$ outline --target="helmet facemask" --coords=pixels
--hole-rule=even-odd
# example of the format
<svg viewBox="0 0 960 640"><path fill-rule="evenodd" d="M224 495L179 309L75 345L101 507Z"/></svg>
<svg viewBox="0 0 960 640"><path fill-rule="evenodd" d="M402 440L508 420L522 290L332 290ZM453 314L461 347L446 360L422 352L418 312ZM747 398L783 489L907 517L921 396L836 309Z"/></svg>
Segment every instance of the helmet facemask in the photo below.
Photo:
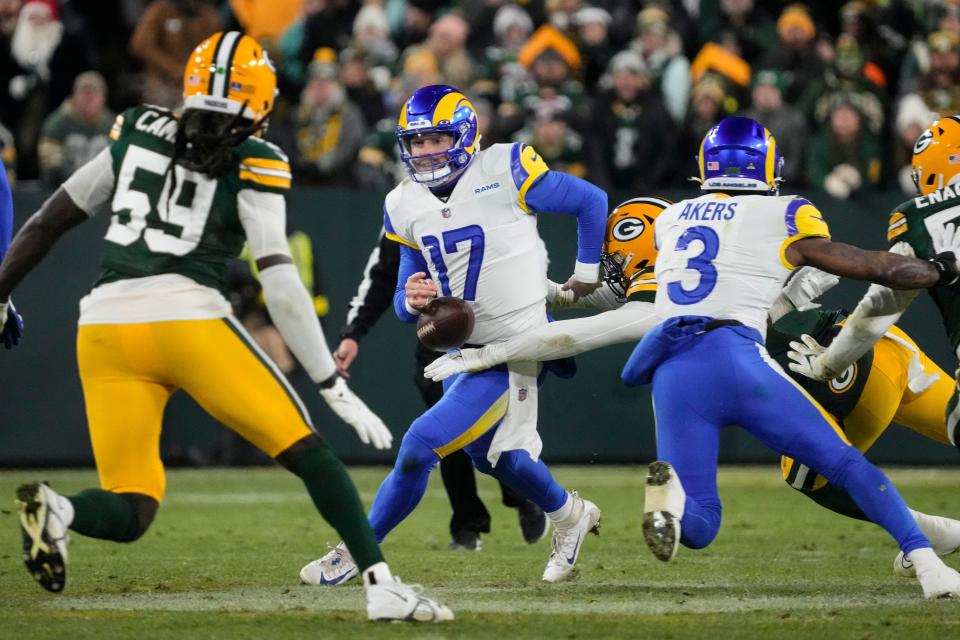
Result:
<svg viewBox="0 0 960 640"><path fill-rule="evenodd" d="M463 148L464 131L458 131L451 128L432 128L398 133L401 158L407 168L412 180L428 187L438 187L450 183L460 176L468 165L473 156ZM429 154L415 154L412 148L414 140L429 136L448 136L451 140L450 146L443 151Z"/></svg>

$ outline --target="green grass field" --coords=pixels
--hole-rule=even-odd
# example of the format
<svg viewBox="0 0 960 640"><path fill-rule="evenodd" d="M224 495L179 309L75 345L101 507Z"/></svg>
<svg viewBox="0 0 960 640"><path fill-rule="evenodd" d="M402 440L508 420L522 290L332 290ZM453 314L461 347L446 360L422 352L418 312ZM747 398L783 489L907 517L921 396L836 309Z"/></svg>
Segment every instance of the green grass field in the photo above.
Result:
<svg viewBox="0 0 960 640"><path fill-rule="evenodd" d="M298 569L338 539L316 514L296 478L274 469L179 471L169 473L167 499L151 531L135 545L119 545L74 536L67 588L61 595L47 594L25 573L20 558L20 539L12 502L13 488L23 480L43 478L65 493L96 484L93 471L1 472L0 486L0 638L230 638L382 637L389 638L616 638L756 638L771 634L788 638L960 638L960 601L923 601L918 583L891 574L896 548L879 528L826 512L782 484L776 468L723 468L720 478L726 517L719 537L709 549L697 552L682 549L675 563L662 564L651 557L639 535L643 474L639 467L557 467L557 479L598 503L603 511L601 536L587 539L574 581L546 586L539 579L550 548L547 539L530 547L521 540L514 512L500 505L496 484L482 477L480 490L493 515L494 529L478 553L447 551L449 508L436 473L421 507L390 536L384 548L395 574L418 584L453 607L458 619L449 625L387 625L364 622L361 586L320 589L298 585ZM910 504L923 511L960 516L960 470L893 470L890 474ZM367 505L387 469L358 467L352 472Z"/></svg>

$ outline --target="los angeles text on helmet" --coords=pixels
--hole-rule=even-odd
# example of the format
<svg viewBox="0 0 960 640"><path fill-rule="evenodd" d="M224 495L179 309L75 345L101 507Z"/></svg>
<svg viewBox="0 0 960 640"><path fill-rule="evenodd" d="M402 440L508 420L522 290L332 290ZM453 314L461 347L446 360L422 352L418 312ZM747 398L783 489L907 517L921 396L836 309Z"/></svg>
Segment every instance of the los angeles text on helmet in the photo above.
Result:
<svg viewBox="0 0 960 640"><path fill-rule="evenodd" d="M936 204L959 196L960 185L946 185L946 186L925 196L921 196L914 199L916 208L922 208L932 204Z"/></svg>

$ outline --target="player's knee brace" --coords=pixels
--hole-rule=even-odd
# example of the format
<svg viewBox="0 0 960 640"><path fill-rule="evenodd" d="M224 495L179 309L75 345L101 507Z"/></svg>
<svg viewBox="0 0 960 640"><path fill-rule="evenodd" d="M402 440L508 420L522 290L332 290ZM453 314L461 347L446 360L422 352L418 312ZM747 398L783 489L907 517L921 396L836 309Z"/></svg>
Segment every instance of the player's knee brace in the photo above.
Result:
<svg viewBox="0 0 960 640"><path fill-rule="evenodd" d="M118 493L117 495L125 501L130 507L133 514L133 522L132 526L128 528L127 534L121 542L132 542L138 540L148 529L152 523L159 507L159 502L152 497L136 493Z"/></svg>

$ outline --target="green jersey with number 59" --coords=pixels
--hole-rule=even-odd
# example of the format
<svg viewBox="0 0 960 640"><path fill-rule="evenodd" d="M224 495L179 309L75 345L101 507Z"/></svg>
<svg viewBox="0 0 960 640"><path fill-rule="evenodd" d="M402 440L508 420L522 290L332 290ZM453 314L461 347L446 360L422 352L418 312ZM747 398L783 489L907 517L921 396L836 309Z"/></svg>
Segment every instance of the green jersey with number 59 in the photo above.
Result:
<svg viewBox="0 0 960 640"><path fill-rule="evenodd" d="M935 252L931 234L949 223L960 224L960 185L948 185L943 188L926 195L920 196L903 203L890 215L887 238L891 246L901 242L908 243L918 258L927 259L934 256ZM941 314L951 344L955 350L960 342L960 289L938 285L928 289Z"/></svg>
<svg viewBox="0 0 960 640"><path fill-rule="evenodd" d="M222 290L226 262L240 254L245 238L238 211L238 197L245 190L283 194L290 188L291 178L287 157L274 145L252 136L233 149L237 167L217 178L189 170L179 165L171 166L177 123L174 113L158 107L142 105L128 110L119 116L110 134L113 143L110 151L115 179L113 193L108 205L112 214L102 261L103 268L98 285L122 280L168 274L178 274L207 287Z"/></svg>

